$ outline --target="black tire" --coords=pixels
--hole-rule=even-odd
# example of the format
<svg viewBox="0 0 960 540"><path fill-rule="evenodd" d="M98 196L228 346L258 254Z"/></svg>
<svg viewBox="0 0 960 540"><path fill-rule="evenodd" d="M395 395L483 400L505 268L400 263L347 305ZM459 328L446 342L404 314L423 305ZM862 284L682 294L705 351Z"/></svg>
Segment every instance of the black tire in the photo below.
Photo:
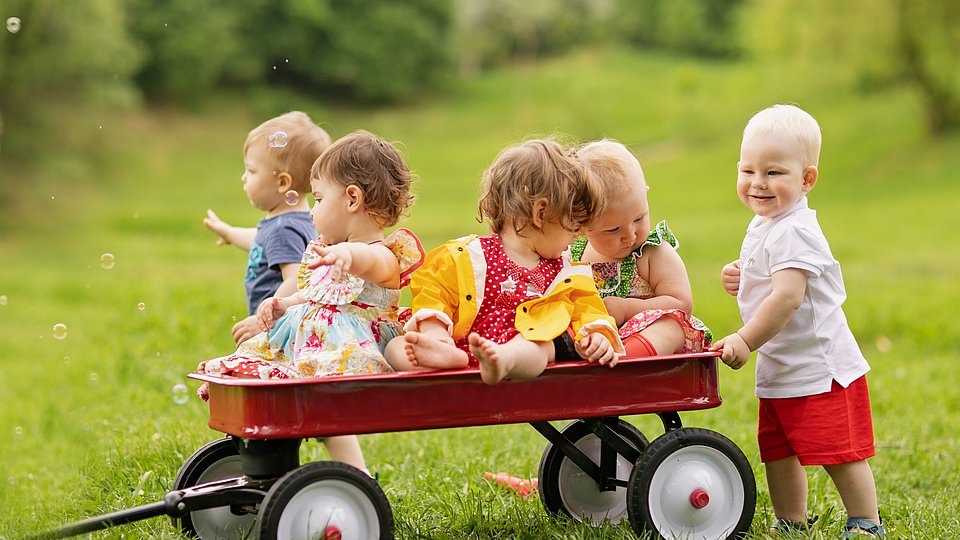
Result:
<svg viewBox="0 0 960 540"><path fill-rule="evenodd" d="M257 520L257 537L261 540L295 540L303 538L340 538L328 532L329 527L336 527L343 538L353 538L393 540L393 519L391 507L379 484L365 473L354 467L338 462L325 461L306 464L286 474L273 485L261 505Z"/></svg>
<svg viewBox="0 0 960 540"><path fill-rule="evenodd" d="M681 428L663 435L650 444L634 468L627 490L630 524L637 534L650 533L653 538L676 539L696 539L741 538L748 530L754 516L756 500L756 484L750 464L739 448L725 436L709 430L694 428Z"/></svg>
<svg viewBox="0 0 960 540"><path fill-rule="evenodd" d="M178 490L213 481L243 476L239 451L232 438L222 438L206 444L191 455L182 465L174 481L173 490ZM185 535L203 540L223 538L241 538L254 527L255 515L237 515L232 513L229 507L219 507L191 512L180 518L172 518L173 525Z"/></svg>
<svg viewBox="0 0 960 540"><path fill-rule="evenodd" d="M541 502L547 511L554 514L566 514L580 521L588 521L596 526L607 521L615 524L627 517L626 489L620 487L613 491L601 492L594 479L567 458L559 448L550 443L543 452L538 473L538 490ZM574 421L560 431L595 463L599 463L600 441L584 421ZM642 453L649 444L646 438L636 427L619 418L615 431L632 446ZM617 477L625 480L630 477L634 464L618 454Z"/></svg>

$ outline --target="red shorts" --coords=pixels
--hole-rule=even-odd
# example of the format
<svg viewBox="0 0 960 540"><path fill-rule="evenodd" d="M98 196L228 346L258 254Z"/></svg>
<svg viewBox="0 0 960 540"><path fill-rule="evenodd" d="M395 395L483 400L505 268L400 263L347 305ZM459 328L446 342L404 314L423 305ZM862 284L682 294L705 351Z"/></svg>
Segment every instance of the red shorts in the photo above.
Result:
<svg viewBox="0 0 960 540"><path fill-rule="evenodd" d="M834 381L829 392L815 395L790 398L759 398L759 413L758 440L762 462L774 461L796 455L801 465L830 465L860 461L875 455L874 439L867 382L864 375L845 388Z"/></svg>

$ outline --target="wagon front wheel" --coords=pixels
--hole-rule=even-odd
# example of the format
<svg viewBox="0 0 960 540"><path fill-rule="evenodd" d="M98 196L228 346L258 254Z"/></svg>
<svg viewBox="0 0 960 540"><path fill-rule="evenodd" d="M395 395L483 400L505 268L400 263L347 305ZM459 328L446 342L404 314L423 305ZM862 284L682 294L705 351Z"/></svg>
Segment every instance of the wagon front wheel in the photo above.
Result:
<svg viewBox="0 0 960 540"><path fill-rule="evenodd" d="M206 444L191 455L182 465L174 481L173 490L180 490L210 482L243 476L239 451L232 438L222 438ZM225 506L190 512L180 518L172 518L173 525L181 530L187 536L203 539L237 538L244 537L253 527L255 516L250 514L240 515L234 513L229 506Z"/></svg>
<svg viewBox="0 0 960 540"><path fill-rule="evenodd" d="M393 539L393 519L390 504L377 482L359 469L339 462L313 462L290 471L273 485L261 505L257 521L257 533L260 540L288 540L304 538L317 538L326 540L353 539Z"/></svg>
<svg viewBox="0 0 960 540"><path fill-rule="evenodd" d="M720 434L709 430L693 428L682 428L666 433L652 442L633 469L627 488L627 499L630 524L638 535L648 532L655 538L676 539L710 539L742 537L748 530L754 515L756 496L755 480L749 463L741 451L732 441Z"/></svg>
<svg viewBox="0 0 960 540"><path fill-rule="evenodd" d="M615 525L627 516L626 491L622 486L610 491L600 491L596 481L566 456L560 448L552 444L548 444L542 456L538 473L539 481L538 489L541 501L547 511L554 514L565 513L579 520L598 525L608 520ZM566 425L560 432L595 463L599 463L602 442L591 430L587 422L577 421ZM647 447L648 441L638 428L619 418L614 431L641 453ZM628 479L635 464L622 456L617 454L616 478Z"/></svg>

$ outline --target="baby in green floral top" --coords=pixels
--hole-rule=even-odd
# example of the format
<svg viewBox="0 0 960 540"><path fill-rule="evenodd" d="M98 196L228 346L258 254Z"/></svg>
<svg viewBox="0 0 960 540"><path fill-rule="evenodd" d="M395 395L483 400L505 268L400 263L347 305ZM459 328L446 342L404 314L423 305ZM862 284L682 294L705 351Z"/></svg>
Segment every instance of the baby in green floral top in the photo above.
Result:
<svg viewBox="0 0 960 540"><path fill-rule="evenodd" d="M585 144L578 152L599 181L602 200L606 202L604 211L583 237L578 238L571 247L572 260L590 262L596 283L609 313L616 319L628 357L649 356L705 350L710 341L709 330L698 320L690 316L692 308L692 291L684 265L676 250L680 243L662 220L651 229L650 211L647 197L648 186L638 159L622 144L609 138Z"/></svg>

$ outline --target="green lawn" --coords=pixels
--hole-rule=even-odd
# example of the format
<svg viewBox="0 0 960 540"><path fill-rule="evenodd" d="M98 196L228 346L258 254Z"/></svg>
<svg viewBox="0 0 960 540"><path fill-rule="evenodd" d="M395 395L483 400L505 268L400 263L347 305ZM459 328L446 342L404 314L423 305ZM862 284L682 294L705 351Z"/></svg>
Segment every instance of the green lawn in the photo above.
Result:
<svg viewBox="0 0 960 540"><path fill-rule="evenodd" d="M227 95L197 114L160 110L104 118L99 135L106 159L80 176L26 176L6 166L3 180L22 186L6 203L0 226L0 330L0 538L11 538L83 518L157 500L167 491L183 459L219 434L206 427L206 405L195 399L176 405L171 390L193 368L198 361L232 351L229 326L245 312L241 277L247 255L234 248L219 248L200 222L208 207L233 224L253 224L260 217L240 189L241 149L247 131L262 120L291 108L304 109L336 137L361 127L398 142L416 174L418 200L407 222L429 248L448 238L485 229L474 220L478 177L501 148L530 135L565 133L577 141L609 135L632 146L646 170L654 219L670 219L695 289L695 313L721 335L739 327L736 303L719 288L719 267L736 257L749 214L734 195L735 171L741 128L752 113L774 102L797 102L817 117L824 131L821 178L810 199L845 273L848 296L845 311L869 361L878 454L873 460L883 512L893 538L948 538L960 525L958 438L960 395L956 388L960 330L953 308L960 303L957 204L960 197L960 138L931 141L923 135L921 107L908 90L866 96L831 88L803 89L745 64L708 63L612 50L585 52L553 61L503 69L401 107L369 110L313 101L303 96ZM536 498L521 501L483 481L484 470L534 476L545 441L526 425L363 436L366 457L394 506L398 538L633 538L629 526L593 528L546 515ZM722 408L683 415L684 424L717 430L739 444L757 472L759 496L752 537L759 538L772 517L754 436L756 419L752 366L740 372L721 372ZM810 470L810 511L822 516L813 538L836 538L845 515L826 473ZM178 538L168 521L158 518L94 535L100 537ZM656 417L629 418L651 438L660 432ZM322 446L305 443L301 461L322 459ZM60 322L68 327L65 339L56 339L52 327ZM105 252L115 256L112 269L100 266Z"/></svg>

